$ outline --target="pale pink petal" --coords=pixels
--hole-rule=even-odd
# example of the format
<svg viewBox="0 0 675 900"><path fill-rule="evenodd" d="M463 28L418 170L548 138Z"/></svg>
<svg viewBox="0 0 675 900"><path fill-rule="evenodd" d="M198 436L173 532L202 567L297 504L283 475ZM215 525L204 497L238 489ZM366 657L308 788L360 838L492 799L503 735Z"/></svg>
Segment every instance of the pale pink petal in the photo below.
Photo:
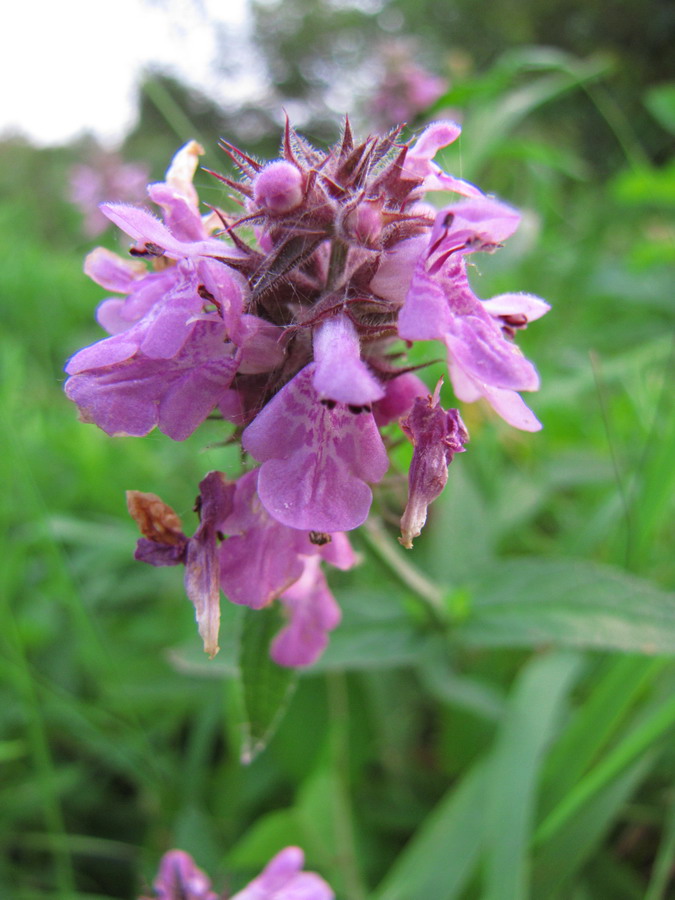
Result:
<svg viewBox="0 0 675 900"><path fill-rule="evenodd" d="M482 301L484 308L493 316L497 317L519 315L523 315L528 322L537 320L550 310L550 305L537 296L525 293L506 293L494 297L488 300Z"/></svg>
<svg viewBox="0 0 675 900"><path fill-rule="evenodd" d="M433 159L437 152L455 141L461 133L461 126L454 122L449 120L435 122L428 125L410 149L406 159L423 160L428 161Z"/></svg>
<svg viewBox="0 0 675 900"><path fill-rule="evenodd" d="M107 290L125 294L130 292L136 282L146 274L146 267L142 260L124 259L107 249L99 246L86 256L84 266L84 272L94 281Z"/></svg>
<svg viewBox="0 0 675 900"><path fill-rule="evenodd" d="M489 197L481 197L464 200L446 207L439 211L430 236L429 245L434 257L428 270L432 272L439 267L438 257L442 263L446 254L462 248L466 251L492 248L502 243L516 231L520 221L520 215L516 210L501 202Z"/></svg>
<svg viewBox="0 0 675 900"><path fill-rule="evenodd" d="M182 241L176 238L163 223L146 210L141 208L122 204L103 203L100 210L115 224L140 244L145 245L151 244L163 251L168 257L178 259L188 257L206 256L219 257L228 255L228 246L217 239L208 239L197 241Z"/></svg>
<svg viewBox="0 0 675 900"><path fill-rule="evenodd" d="M313 378L313 385L321 400L327 399L357 406L368 406L384 396L384 389L371 373L361 358L359 337L355 327L346 315L339 315L325 320L313 331L313 347L316 366Z"/></svg>
<svg viewBox="0 0 675 900"><path fill-rule="evenodd" d="M416 264L428 247L428 235L424 234L400 242L392 249L382 254L380 265L369 286L371 291L376 295L384 299L389 299L402 304L406 298Z"/></svg>
<svg viewBox="0 0 675 900"><path fill-rule="evenodd" d="M483 395L500 417L514 427L524 431L535 432L543 429L541 423L516 391L506 390L487 385L480 385Z"/></svg>
<svg viewBox="0 0 675 900"><path fill-rule="evenodd" d="M485 398L502 419L518 429L532 432L541 430L542 425L516 391L498 388L481 382L473 378L456 364L449 362L449 369L455 395L464 402L473 402L481 397Z"/></svg>
<svg viewBox="0 0 675 900"><path fill-rule="evenodd" d="M316 556L306 558L303 574L292 586L281 595L280 600L285 608L290 621L275 638L272 644L270 655L280 665L291 667L302 667L312 665L325 649L328 642L328 633L339 625L341 617L341 611L330 590L320 567L320 558Z"/></svg>
<svg viewBox="0 0 675 900"><path fill-rule="evenodd" d="M322 878L314 873L303 872L304 855L301 849L296 847L288 847L274 857L259 876L240 892L233 896L230 900L334 900L334 893Z"/></svg>

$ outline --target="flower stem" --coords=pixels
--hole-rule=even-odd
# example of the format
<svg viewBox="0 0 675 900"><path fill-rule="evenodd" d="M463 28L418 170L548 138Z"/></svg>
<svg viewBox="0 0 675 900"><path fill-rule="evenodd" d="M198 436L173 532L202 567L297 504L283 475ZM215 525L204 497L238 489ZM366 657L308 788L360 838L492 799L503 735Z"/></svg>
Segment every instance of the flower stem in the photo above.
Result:
<svg viewBox="0 0 675 900"><path fill-rule="evenodd" d="M335 793L333 799L333 810L336 845L339 858L339 864L344 876L345 893L348 900L366 900L366 893L359 868L353 824L353 813L349 789L349 701L345 673L328 673L327 680L328 700L331 725L329 744L332 768L335 778Z"/></svg>
<svg viewBox="0 0 675 900"><path fill-rule="evenodd" d="M449 616L443 599L444 593L438 585L428 579L405 559L396 546L387 536L379 519L372 517L365 524L363 532L369 545L403 585L411 590L424 609L431 622L439 629L445 631L449 623Z"/></svg>

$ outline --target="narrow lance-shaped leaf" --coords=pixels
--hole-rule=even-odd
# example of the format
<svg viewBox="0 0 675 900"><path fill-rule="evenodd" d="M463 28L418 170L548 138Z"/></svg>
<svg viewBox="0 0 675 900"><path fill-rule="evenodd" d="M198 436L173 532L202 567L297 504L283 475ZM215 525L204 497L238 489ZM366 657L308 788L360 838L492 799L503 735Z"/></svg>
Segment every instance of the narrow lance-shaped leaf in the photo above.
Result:
<svg viewBox="0 0 675 900"><path fill-rule="evenodd" d="M280 628L281 618L276 607L272 606L261 610L246 609L242 629L239 659L244 714L241 756L242 762L249 764L266 747L284 715L297 682L297 674L294 670L277 665L269 656L270 643Z"/></svg>

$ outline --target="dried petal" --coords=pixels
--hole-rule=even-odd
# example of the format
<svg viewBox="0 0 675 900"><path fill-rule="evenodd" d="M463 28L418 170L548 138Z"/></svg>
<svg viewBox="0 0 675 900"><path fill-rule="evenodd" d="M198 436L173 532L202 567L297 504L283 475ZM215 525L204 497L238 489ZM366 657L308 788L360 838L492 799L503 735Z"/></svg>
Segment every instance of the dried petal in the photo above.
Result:
<svg viewBox="0 0 675 900"><path fill-rule="evenodd" d="M413 539L419 535L426 521L428 507L441 493L447 482L449 465L455 453L464 451L464 444L468 439L468 434L457 409L445 410L441 407L439 398L441 382L440 381L433 396L429 395L425 398L416 398L410 414L401 423L401 427L415 447L409 473L408 501L401 522L401 543L408 549L412 549Z"/></svg>

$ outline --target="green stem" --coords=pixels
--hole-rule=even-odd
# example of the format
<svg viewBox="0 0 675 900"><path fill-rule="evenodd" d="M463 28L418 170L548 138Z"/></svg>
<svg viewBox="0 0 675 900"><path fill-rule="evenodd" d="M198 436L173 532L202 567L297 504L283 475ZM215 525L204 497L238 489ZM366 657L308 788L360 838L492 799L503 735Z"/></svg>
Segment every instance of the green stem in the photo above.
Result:
<svg viewBox="0 0 675 900"><path fill-rule="evenodd" d="M406 560L395 544L386 534L380 520L371 517L364 526L363 533L369 545L404 586L411 590L424 609L426 614L435 627L445 631L449 623L449 617L444 601L444 594L440 587L426 577Z"/></svg>
<svg viewBox="0 0 675 900"><path fill-rule="evenodd" d="M337 851L340 869L344 873L345 887L347 900L366 900L366 892L360 872L356 851L356 843L353 825L353 812L349 789L349 703L347 690L346 677L343 673L331 673L327 677L328 700L331 726L329 744L332 768L335 776L336 789L333 799L333 812Z"/></svg>

